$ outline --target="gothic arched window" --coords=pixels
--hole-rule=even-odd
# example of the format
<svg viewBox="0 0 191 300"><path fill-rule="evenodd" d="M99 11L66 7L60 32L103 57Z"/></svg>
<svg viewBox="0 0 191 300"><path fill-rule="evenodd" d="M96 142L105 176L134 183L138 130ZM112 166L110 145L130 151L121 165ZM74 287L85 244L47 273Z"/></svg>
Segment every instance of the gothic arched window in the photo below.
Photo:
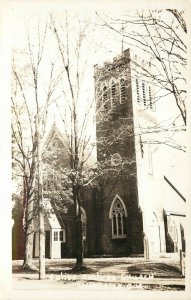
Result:
<svg viewBox="0 0 191 300"><path fill-rule="evenodd" d="M126 222L127 212L124 204L121 198L117 195L116 196L113 201L110 209L110 213L109 216L111 220L112 230L112 238L122 238L126 237Z"/></svg>
<svg viewBox="0 0 191 300"><path fill-rule="evenodd" d="M120 80L120 100L121 104L125 103L126 98L125 87L125 80L126 79L122 78Z"/></svg>
<svg viewBox="0 0 191 300"><path fill-rule="evenodd" d="M104 86L102 92L102 96L103 106L106 111L108 108L108 90L107 86Z"/></svg>
<svg viewBox="0 0 191 300"><path fill-rule="evenodd" d="M114 81L112 81L111 88L112 103L112 107L116 106L117 102L116 104L116 85Z"/></svg>

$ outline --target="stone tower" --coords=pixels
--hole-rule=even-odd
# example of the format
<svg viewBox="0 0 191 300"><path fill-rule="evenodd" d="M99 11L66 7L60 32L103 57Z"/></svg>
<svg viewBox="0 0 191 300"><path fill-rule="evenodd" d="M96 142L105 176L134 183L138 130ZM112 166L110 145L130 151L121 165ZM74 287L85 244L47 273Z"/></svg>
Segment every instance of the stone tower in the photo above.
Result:
<svg viewBox="0 0 191 300"><path fill-rule="evenodd" d="M131 80L130 59L129 50L125 50L122 56L113 59L113 62L107 62L101 67L95 66L94 76L95 80L96 110L97 110L96 121L97 147L97 153L98 167L101 175L99 183L98 194L96 198L96 206L95 215L97 226L96 230L97 234L97 253L115 256L126 256L136 254L143 254L143 240L142 217L138 202L137 181L133 119Z"/></svg>

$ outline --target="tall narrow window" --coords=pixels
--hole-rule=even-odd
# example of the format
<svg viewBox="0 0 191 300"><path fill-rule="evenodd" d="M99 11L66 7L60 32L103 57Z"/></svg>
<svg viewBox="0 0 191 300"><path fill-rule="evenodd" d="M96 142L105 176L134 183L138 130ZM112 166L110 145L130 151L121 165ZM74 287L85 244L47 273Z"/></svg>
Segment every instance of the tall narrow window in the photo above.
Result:
<svg viewBox="0 0 191 300"><path fill-rule="evenodd" d="M116 85L114 81L112 81L111 88L112 102L112 107L115 107L116 105Z"/></svg>
<svg viewBox="0 0 191 300"><path fill-rule="evenodd" d="M60 231L59 234L59 240L62 241L64 240L63 233L63 231Z"/></svg>
<svg viewBox="0 0 191 300"><path fill-rule="evenodd" d="M116 218L114 217L112 217L112 236L117 236L117 225Z"/></svg>
<svg viewBox="0 0 191 300"><path fill-rule="evenodd" d="M138 78L136 78L136 87L137 99L137 103L140 104L140 97L139 84Z"/></svg>
<svg viewBox="0 0 191 300"><path fill-rule="evenodd" d="M149 104L151 111L153 108L153 101L152 97L151 86L149 86Z"/></svg>
<svg viewBox="0 0 191 300"><path fill-rule="evenodd" d="M103 106L106 111L108 108L108 97L107 86L104 86L103 88L103 92L102 96L104 96L102 98L103 102Z"/></svg>
<svg viewBox="0 0 191 300"><path fill-rule="evenodd" d="M126 237L126 219L127 215L125 206L123 202L119 196L116 196L113 202L112 203L110 210L110 214L112 229L112 238L122 238Z"/></svg>
<svg viewBox="0 0 191 300"><path fill-rule="evenodd" d="M126 96L125 89L125 82L124 78L121 78L120 81L120 98L121 104L125 103Z"/></svg>
<svg viewBox="0 0 191 300"><path fill-rule="evenodd" d="M182 247L182 251L185 252L185 239L184 228L182 224L180 222L180 227L181 237Z"/></svg>
<svg viewBox="0 0 191 300"><path fill-rule="evenodd" d="M58 231L54 231L54 241L58 241Z"/></svg>
<svg viewBox="0 0 191 300"><path fill-rule="evenodd" d="M146 87L145 82L142 82L142 86L143 100L144 106L146 106Z"/></svg>

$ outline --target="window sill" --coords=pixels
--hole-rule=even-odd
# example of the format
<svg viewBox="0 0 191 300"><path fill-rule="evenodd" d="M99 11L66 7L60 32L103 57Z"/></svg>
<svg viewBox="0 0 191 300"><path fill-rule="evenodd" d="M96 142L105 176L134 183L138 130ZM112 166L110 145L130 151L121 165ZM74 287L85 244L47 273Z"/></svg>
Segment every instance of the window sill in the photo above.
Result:
<svg viewBox="0 0 191 300"><path fill-rule="evenodd" d="M120 235L118 236L112 236L111 239L113 240L126 239L127 237L127 235Z"/></svg>

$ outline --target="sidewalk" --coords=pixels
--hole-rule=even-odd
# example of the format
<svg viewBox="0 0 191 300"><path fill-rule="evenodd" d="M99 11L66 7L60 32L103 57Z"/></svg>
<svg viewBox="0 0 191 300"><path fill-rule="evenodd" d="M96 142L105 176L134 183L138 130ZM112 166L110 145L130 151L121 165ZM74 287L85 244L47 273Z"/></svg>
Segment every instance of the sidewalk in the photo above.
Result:
<svg viewBox="0 0 191 300"><path fill-rule="evenodd" d="M147 295L146 299L156 299L157 291L154 291L147 287L149 287L156 284L159 286L160 296L161 294L161 286L159 285L165 286L176 285L176 293L174 293L174 290L164 289L165 293L163 295L169 295L169 299L171 299L170 295L173 294L173 300L180 299L181 295L184 299L185 292L179 289L177 291L177 286L183 284L180 280L164 279L160 280L156 279L148 280L146 286L144 281L142 286L141 281L133 279L128 283L127 282L122 284L120 283L115 284L114 282L108 281L107 283L102 281L97 282L89 281L70 281L60 280L58 275L52 279L39 280L33 275L30 279L26 279L20 276L13 276L13 289L12 296L11 300L59 300L63 300L67 299L74 300L80 299L87 300L91 299L92 300L104 299L104 297L107 299L114 300L118 298L121 300L126 299L136 299L142 299L143 295ZM145 290L145 285L147 288Z"/></svg>
<svg viewBox="0 0 191 300"><path fill-rule="evenodd" d="M61 275L55 274L46 275L46 279L42 281L38 280L38 274L26 274L24 277L23 274L13 274L13 282L20 281L30 282L34 281L38 284L37 282L49 282L50 284L55 283L66 283L71 284L82 282L88 283L92 282L103 283L103 284L108 283L120 284L124 285L131 284L143 285L174 286L178 286L185 287L185 278L157 278L150 276L135 276L120 274L122 275L115 275L85 274L75 275L63 274L59 274Z"/></svg>

